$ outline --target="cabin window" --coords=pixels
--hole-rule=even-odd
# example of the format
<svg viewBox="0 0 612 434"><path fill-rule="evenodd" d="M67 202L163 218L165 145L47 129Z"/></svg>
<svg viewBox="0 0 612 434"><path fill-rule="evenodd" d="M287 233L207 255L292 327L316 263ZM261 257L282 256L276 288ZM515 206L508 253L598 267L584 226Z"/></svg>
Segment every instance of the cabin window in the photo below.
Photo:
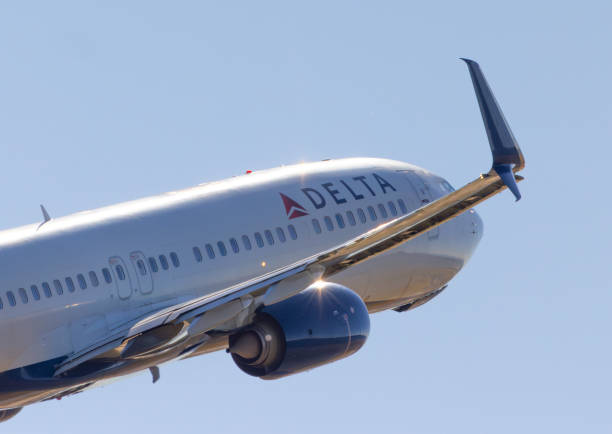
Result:
<svg viewBox="0 0 612 434"><path fill-rule="evenodd" d="M230 239L230 244L233 252L235 253L239 253L239 246L237 240L233 238Z"/></svg>
<svg viewBox="0 0 612 434"><path fill-rule="evenodd" d="M270 230L266 230L265 229L264 234L269 245L274 245L274 239L272 234Z"/></svg>
<svg viewBox="0 0 612 434"><path fill-rule="evenodd" d="M213 248L210 244L206 244L205 248L209 259L214 259L215 257L215 253Z"/></svg>
<svg viewBox="0 0 612 434"><path fill-rule="evenodd" d="M262 236L259 232L256 232L254 235L256 242L256 243L259 248L263 248L264 246L264 242Z"/></svg>
<svg viewBox="0 0 612 434"><path fill-rule="evenodd" d="M153 257L149 257L149 264L152 271L156 273L159 271L158 265L156 259ZM110 281L107 282L110 283ZM110 272L109 275L110 277Z"/></svg>
<svg viewBox="0 0 612 434"><path fill-rule="evenodd" d="M366 223L366 217L365 213L362 208L358 208L357 211L358 217L361 223Z"/></svg>
<svg viewBox="0 0 612 434"><path fill-rule="evenodd" d="M102 276L104 276L104 281L105 279L106 283L110 283L114 280L113 279L108 268L103 268L102 271ZM151 258L149 258L149 263L151 263L151 261L155 262L155 259ZM152 268L156 271L157 271L157 262L155 265L155 268L151 267Z"/></svg>
<svg viewBox="0 0 612 434"><path fill-rule="evenodd" d="M160 264L163 270L168 270L169 266L169 264L167 258L166 259L165 255L159 255L159 258ZM122 278L121 280L123 280Z"/></svg>
<svg viewBox="0 0 612 434"><path fill-rule="evenodd" d="M220 242L217 242L217 246L221 255L224 256L228 255L227 254L227 250L225 245L222 241L218 241Z"/></svg>
<svg viewBox="0 0 612 434"><path fill-rule="evenodd" d="M180 265L179 259L177 253L173 252L171 252L169 256L175 268L178 268Z"/></svg>
<svg viewBox="0 0 612 434"><path fill-rule="evenodd" d="M284 232L282 228L278 227L277 226L276 231L277 235L279 239L282 243L286 242L286 237Z"/></svg>
<svg viewBox="0 0 612 434"><path fill-rule="evenodd" d="M4 309L3 308L3 302L0 296L0 310Z"/></svg>
<svg viewBox="0 0 612 434"><path fill-rule="evenodd" d="M319 222L318 219L312 219L312 222L313 228L317 234L321 234L322 230Z"/></svg>
<svg viewBox="0 0 612 434"><path fill-rule="evenodd" d="M197 262L202 262L203 259L202 254L199 248L197 247L193 247L193 250L194 256Z"/></svg>
<svg viewBox="0 0 612 434"><path fill-rule="evenodd" d="M75 286L73 281L71 277L66 277L65 280L69 292L74 292L75 290Z"/></svg>
<svg viewBox="0 0 612 434"><path fill-rule="evenodd" d="M125 272L122 266L120 265L116 265L115 268L116 273L119 280L123 281L126 277ZM77 276L77 281L78 279L80 284L80 281L79 276Z"/></svg>
<svg viewBox="0 0 612 434"><path fill-rule="evenodd" d="M378 204L378 208L383 219L385 219L388 217L388 213L387 213L386 209L383 204Z"/></svg>
<svg viewBox="0 0 612 434"><path fill-rule="evenodd" d="M389 201L388 204L388 206L390 210L392 216L397 216L398 214L397 208L396 208L395 204L391 201Z"/></svg>
<svg viewBox="0 0 612 434"><path fill-rule="evenodd" d="M288 227L288 231L292 240L296 240L297 238L297 233L295 228L293 225L289 225Z"/></svg>
<svg viewBox="0 0 612 434"><path fill-rule="evenodd" d="M353 226L357 225L356 224L356 220L354 215L352 211L348 210L346 214L350 225Z"/></svg>
<svg viewBox="0 0 612 434"><path fill-rule="evenodd" d="M336 214L335 217L339 227L341 229L345 227L345 222L343 216L340 214Z"/></svg>
<svg viewBox="0 0 612 434"><path fill-rule="evenodd" d="M377 220L377 216L375 211L373 207L369 205L367 209L370 216L370 219L373 221Z"/></svg>
<svg viewBox="0 0 612 434"><path fill-rule="evenodd" d="M408 212L405 202L401 198L397 200L399 201L398 202L399 206L402 213L405 214Z"/></svg>
<svg viewBox="0 0 612 434"><path fill-rule="evenodd" d="M28 296L24 288L19 288L18 291L20 297L22 302L26 305L29 301Z"/></svg>
<svg viewBox="0 0 612 434"><path fill-rule="evenodd" d="M36 285L32 285L30 288L32 296L34 299L35 300L40 300L40 293L37 286Z"/></svg>
<svg viewBox="0 0 612 434"><path fill-rule="evenodd" d="M138 259L136 265L137 263L137 268L141 276L145 276L147 273L146 267L144 262L142 259ZM90 275L91 277L91 272ZM97 286L96 284L95 286Z"/></svg>
<svg viewBox="0 0 612 434"><path fill-rule="evenodd" d="M14 307L15 305L16 307L16 299L12 291L7 291L6 293L7 299L10 305Z"/></svg>
<svg viewBox="0 0 612 434"><path fill-rule="evenodd" d="M63 293L63 288L61 283L59 280L55 279L53 282L54 286L56 290L57 295L62 295Z"/></svg>
<svg viewBox="0 0 612 434"><path fill-rule="evenodd" d="M93 271L91 271L87 274L89 275L90 282L94 288L99 286L99 281L97 276L95 272ZM142 263L142 267L144 268L144 262L141 260L139 260L139 263Z"/></svg>
<svg viewBox="0 0 612 434"><path fill-rule="evenodd" d="M333 231L334 229L333 223L330 217L329 216L325 216L324 219L324 221L328 231Z"/></svg>
<svg viewBox="0 0 612 434"><path fill-rule="evenodd" d="M81 289L83 290L87 288L87 284L85 278L82 274L77 274L77 280ZM119 268L121 269L121 273L123 273L123 268L119 265L117 266L118 270ZM124 277L125 279L125 274Z"/></svg>
<svg viewBox="0 0 612 434"><path fill-rule="evenodd" d="M48 298L52 297L52 294L50 286L47 282L43 282L42 284L43 292L47 298Z"/></svg>
<svg viewBox="0 0 612 434"><path fill-rule="evenodd" d="M251 242L248 236L247 235L243 235L241 238L244 246L246 250L251 250L252 248Z"/></svg>

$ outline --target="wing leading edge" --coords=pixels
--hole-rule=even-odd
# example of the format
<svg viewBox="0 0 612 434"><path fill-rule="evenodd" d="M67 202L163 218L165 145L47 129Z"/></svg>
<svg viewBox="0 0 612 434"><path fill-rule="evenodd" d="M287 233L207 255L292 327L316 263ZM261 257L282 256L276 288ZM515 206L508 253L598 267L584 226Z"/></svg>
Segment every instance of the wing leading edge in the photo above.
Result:
<svg viewBox="0 0 612 434"><path fill-rule="evenodd" d="M369 259L420 235L437 226L457 216L481 202L508 188L519 201L520 194L516 183L524 178L514 174L525 167L524 157L478 64L470 59L463 59L468 66L487 133L493 158L493 165L489 171L463 187L406 215L379 226L343 244L262 276L183 303L167 307L117 329L105 341L97 342L73 354L56 367L55 375L60 375L75 367L131 340L169 324L186 324L183 335L202 334L238 317L246 318L260 306L272 304L293 296L320 279L329 277L351 266ZM176 337L170 342L180 342Z"/></svg>

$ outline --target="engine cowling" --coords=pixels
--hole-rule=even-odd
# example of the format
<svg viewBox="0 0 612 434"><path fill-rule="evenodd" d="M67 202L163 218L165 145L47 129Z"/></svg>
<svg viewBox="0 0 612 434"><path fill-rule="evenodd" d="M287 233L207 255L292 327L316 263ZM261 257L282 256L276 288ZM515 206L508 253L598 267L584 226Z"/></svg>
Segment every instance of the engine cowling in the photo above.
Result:
<svg viewBox="0 0 612 434"><path fill-rule="evenodd" d="M358 295L347 287L327 282L319 282L289 299L266 307L259 312L252 324L229 338L229 351L238 367L248 374L265 379L274 379L290 375L344 358L354 353L363 346L369 333L370 323L368 311L364 303Z"/></svg>

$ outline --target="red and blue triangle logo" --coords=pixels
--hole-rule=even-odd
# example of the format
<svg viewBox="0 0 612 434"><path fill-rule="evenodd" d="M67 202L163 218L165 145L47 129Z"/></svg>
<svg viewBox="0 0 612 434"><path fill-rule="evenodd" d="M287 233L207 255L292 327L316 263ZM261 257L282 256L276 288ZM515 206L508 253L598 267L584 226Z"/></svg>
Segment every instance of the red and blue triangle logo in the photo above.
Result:
<svg viewBox="0 0 612 434"><path fill-rule="evenodd" d="M287 215L291 219L297 218L299 217L309 215L305 208L298 203L294 200L287 196L282 193L280 193L281 198L283 202Z"/></svg>

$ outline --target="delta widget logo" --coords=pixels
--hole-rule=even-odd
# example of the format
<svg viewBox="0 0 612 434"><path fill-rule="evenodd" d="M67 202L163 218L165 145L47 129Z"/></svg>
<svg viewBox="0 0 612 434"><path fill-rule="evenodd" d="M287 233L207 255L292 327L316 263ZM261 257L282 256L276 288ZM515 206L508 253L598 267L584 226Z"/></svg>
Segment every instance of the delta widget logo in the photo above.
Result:
<svg viewBox="0 0 612 434"><path fill-rule="evenodd" d="M300 217L309 215L304 207L294 200L282 193L279 193L283 202L286 212L286 213L290 220Z"/></svg>

